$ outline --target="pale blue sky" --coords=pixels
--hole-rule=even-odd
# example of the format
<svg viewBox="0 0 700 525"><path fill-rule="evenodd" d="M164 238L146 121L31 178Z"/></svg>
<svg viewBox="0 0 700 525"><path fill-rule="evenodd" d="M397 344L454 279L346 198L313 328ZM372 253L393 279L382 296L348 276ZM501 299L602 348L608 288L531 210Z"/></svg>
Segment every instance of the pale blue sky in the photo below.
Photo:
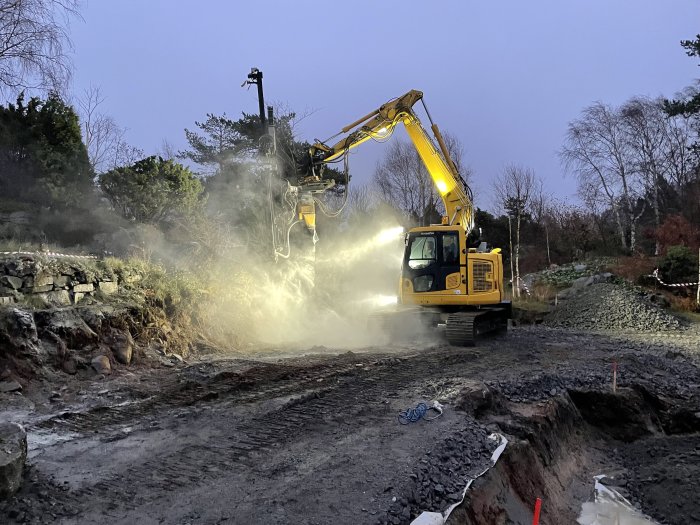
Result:
<svg viewBox="0 0 700 525"><path fill-rule="evenodd" d="M298 128L302 139L326 138L380 104L413 88L422 90L434 120L463 141L468 165L473 169L478 206L490 202L490 182L508 162L532 167L556 195L574 195L574 179L563 179L557 154L568 122L577 117L583 107L597 100L617 104L634 95L671 96L698 77L697 60L686 57L678 42L700 32L700 3L696 0L546 0L456 1L358 0L354 2L181 0L89 0L83 10L84 22L73 22L72 33L75 46L75 92L91 85L100 86L107 99L103 108L128 130L128 141L152 154L165 138L178 148L185 148L183 128L191 128L209 112L237 117L241 111L257 112L256 90L239 87L253 65L263 70L267 102L283 102L298 112L315 110ZM356 181L368 181L385 146L375 143L358 149L350 163Z"/></svg>

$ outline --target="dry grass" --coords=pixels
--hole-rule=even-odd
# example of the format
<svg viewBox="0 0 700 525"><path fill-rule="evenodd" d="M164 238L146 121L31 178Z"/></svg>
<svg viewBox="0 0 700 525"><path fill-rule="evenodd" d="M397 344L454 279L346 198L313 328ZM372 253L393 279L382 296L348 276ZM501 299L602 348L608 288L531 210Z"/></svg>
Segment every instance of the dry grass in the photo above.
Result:
<svg viewBox="0 0 700 525"><path fill-rule="evenodd" d="M678 296L670 294L665 294L669 300L671 304L671 308L677 312L696 313L700 314L700 305L697 304L695 297L686 297ZM700 315L698 315L698 320L700 320Z"/></svg>
<svg viewBox="0 0 700 525"><path fill-rule="evenodd" d="M611 264L610 271L616 275L624 279L634 283L640 283L645 281L648 275L650 275L657 266L659 262L659 258L655 257L641 256L633 257L619 257L615 263Z"/></svg>
<svg viewBox="0 0 700 525"><path fill-rule="evenodd" d="M529 295L523 291L519 298L512 298L513 306L523 310L545 313L549 311L551 302L553 301L559 288L551 284L537 282L529 289L530 293Z"/></svg>

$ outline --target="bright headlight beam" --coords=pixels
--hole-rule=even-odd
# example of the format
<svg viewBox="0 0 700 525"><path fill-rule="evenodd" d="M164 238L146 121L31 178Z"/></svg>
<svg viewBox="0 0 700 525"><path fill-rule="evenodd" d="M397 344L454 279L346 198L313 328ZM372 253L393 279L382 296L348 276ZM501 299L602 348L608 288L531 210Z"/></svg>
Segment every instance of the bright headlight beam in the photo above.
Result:
<svg viewBox="0 0 700 525"><path fill-rule="evenodd" d="M390 228L380 231L376 236L374 240L374 245L381 245L386 244L393 241L397 239L400 234L403 233L403 227L399 226L397 227Z"/></svg>

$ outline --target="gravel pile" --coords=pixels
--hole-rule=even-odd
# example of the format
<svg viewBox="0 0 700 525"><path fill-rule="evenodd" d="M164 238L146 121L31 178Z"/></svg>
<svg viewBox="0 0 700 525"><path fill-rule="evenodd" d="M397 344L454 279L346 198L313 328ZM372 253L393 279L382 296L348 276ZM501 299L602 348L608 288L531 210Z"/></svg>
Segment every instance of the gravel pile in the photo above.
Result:
<svg viewBox="0 0 700 525"><path fill-rule="evenodd" d="M645 295L611 283L597 283L586 287L566 300L560 302L545 322L548 326L573 329L656 332L682 329L683 325L679 320L648 300Z"/></svg>

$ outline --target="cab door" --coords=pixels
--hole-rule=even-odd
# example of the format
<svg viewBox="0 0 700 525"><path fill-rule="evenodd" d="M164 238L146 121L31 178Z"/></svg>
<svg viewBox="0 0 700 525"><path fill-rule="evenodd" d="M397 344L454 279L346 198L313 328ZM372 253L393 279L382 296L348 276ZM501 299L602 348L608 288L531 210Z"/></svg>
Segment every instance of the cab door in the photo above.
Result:
<svg viewBox="0 0 700 525"><path fill-rule="evenodd" d="M454 232L442 232L439 236L439 251L437 277L438 285L437 290L446 292L450 294L460 294L463 277L463 272L460 263L460 255L459 234L455 230Z"/></svg>

